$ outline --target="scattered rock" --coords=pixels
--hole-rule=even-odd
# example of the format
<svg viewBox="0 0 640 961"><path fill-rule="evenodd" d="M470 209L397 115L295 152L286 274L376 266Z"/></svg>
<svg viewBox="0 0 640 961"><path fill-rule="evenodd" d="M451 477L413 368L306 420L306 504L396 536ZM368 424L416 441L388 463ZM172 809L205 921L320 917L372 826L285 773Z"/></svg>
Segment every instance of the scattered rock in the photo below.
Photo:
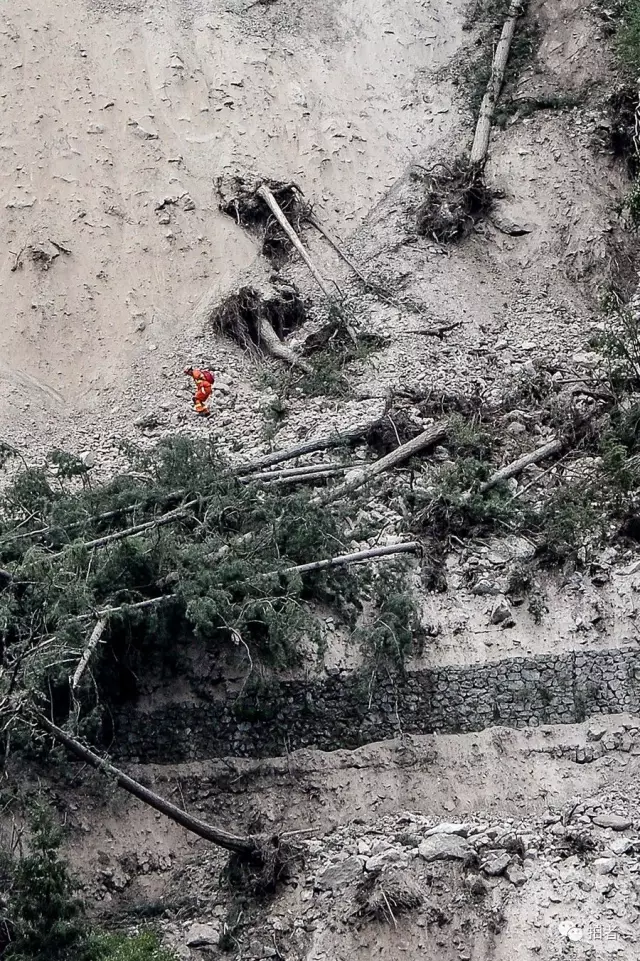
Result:
<svg viewBox="0 0 640 961"><path fill-rule="evenodd" d="M200 923L193 923L186 934L186 943L188 947L202 947L215 946L218 944L220 933L219 929L212 924Z"/></svg>
<svg viewBox="0 0 640 961"><path fill-rule="evenodd" d="M496 600L491 610L490 619L491 623L495 625L501 625L505 627L513 626L515 623L512 613L511 607L507 599L503 595Z"/></svg>
<svg viewBox="0 0 640 961"><path fill-rule="evenodd" d="M596 858L593 863L595 871L600 875L607 875L612 873L617 864L617 858L613 857Z"/></svg>
<svg viewBox="0 0 640 961"><path fill-rule="evenodd" d="M625 838L616 838L607 844L607 849L613 856L623 855L629 852L634 847L634 843L630 840Z"/></svg>
<svg viewBox="0 0 640 961"><path fill-rule="evenodd" d="M509 424L507 428L507 432L511 435L515 436L524 434L528 431L525 425L519 422L514 422Z"/></svg>
<svg viewBox="0 0 640 961"><path fill-rule="evenodd" d="M407 854L398 850L390 847L388 850L374 855L368 858L365 863L365 867L366 871L371 872L392 865L406 866L409 860Z"/></svg>
<svg viewBox="0 0 640 961"><path fill-rule="evenodd" d="M490 219L494 226L501 232L510 236L521 236L532 232L533 226L526 222L521 222L514 219L506 213L496 209L491 215Z"/></svg>
<svg viewBox="0 0 640 961"><path fill-rule="evenodd" d="M472 593L478 596L496 595L500 593L499 589L494 582L486 578L480 578L472 588Z"/></svg>
<svg viewBox="0 0 640 961"><path fill-rule="evenodd" d="M426 838L441 834L458 835L462 837L467 837L469 833L469 825L465 823L451 822L444 822L427 830L424 835Z"/></svg>
<svg viewBox="0 0 640 961"><path fill-rule="evenodd" d="M473 897L480 898L487 894L488 889L486 884L482 878L478 876L474 876L469 883L469 891Z"/></svg>
<svg viewBox="0 0 640 961"><path fill-rule="evenodd" d="M607 733L607 728L601 725L592 725L588 730L587 734L587 738L592 741L597 741L601 740L603 736Z"/></svg>
<svg viewBox="0 0 640 961"><path fill-rule="evenodd" d="M142 415L134 420L134 426L140 429L152 429L156 428L160 425L160 421L155 413L149 413Z"/></svg>
<svg viewBox="0 0 640 961"><path fill-rule="evenodd" d="M134 134L141 139L150 140L159 139L159 135L155 132L149 131L144 128L135 120L130 120L128 124Z"/></svg>
<svg viewBox="0 0 640 961"><path fill-rule="evenodd" d="M521 866L514 862L509 864L505 870L505 874L508 880L515 886L521 886L526 883L527 877Z"/></svg>

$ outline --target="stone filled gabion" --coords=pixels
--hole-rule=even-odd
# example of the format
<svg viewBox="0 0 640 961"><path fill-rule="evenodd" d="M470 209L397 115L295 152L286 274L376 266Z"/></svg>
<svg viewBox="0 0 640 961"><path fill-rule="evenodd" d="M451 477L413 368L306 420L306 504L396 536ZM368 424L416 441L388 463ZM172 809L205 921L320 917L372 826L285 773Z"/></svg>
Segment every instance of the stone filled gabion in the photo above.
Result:
<svg viewBox="0 0 640 961"><path fill-rule="evenodd" d="M506 659L492 663L411 671L399 676L375 678L356 672L339 672L316 681L283 680L254 692L248 684L241 699L232 702L217 700L206 703L169 703L148 714L129 707L116 714L116 756L125 759L143 756L148 763L172 763L223 756L281 756L285 743L290 751L311 746L326 750L355 747L397 736L399 722L404 734L464 733L496 726L519 728L549 724L578 723L596 714L637 713L640 709L640 652L636 647L614 650L592 650Z"/></svg>

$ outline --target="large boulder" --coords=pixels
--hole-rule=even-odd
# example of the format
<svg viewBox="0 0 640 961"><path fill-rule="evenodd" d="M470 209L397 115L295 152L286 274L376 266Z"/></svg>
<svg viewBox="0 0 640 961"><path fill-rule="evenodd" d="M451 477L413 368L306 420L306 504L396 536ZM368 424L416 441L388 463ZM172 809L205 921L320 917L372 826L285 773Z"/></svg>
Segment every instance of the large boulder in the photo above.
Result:
<svg viewBox="0 0 640 961"><path fill-rule="evenodd" d="M329 865L319 872L315 880L315 887L320 890L328 890L333 891L346 886L357 880L363 874L363 861L360 857L352 856L342 861L335 863Z"/></svg>
<svg viewBox="0 0 640 961"><path fill-rule="evenodd" d="M474 848L465 839L453 834L437 834L426 838L419 846L418 850L419 856L429 863L438 860L459 860L465 862L471 862L476 857Z"/></svg>
<svg viewBox="0 0 640 961"><path fill-rule="evenodd" d="M632 826L632 821L630 818L615 814L603 814L593 817L593 823L604 828L610 828L616 831L626 830Z"/></svg>

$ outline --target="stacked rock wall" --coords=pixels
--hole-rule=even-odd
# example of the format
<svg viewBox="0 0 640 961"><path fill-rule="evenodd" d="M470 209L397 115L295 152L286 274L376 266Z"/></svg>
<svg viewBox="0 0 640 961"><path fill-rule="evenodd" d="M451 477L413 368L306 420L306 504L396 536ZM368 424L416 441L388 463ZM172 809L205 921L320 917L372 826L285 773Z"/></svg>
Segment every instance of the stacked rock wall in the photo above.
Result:
<svg viewBox="0 0 640 961"><path fill-rule="evenodd" d="M548 724L576 723L593 714L636 713L640 710L640 649L628 648L616 650L596 650L507 659L482 665L445 667L393 675L338 672L316 681L269 681L245 690L241 698L194 703L172 702L150 713L129 708L117 717L114 755L123 758L166 763L230 755L253 757L280 755L310 745L325 750L353 747L403 734L418 734L471 732L498 725L518 728Z"/></svg>

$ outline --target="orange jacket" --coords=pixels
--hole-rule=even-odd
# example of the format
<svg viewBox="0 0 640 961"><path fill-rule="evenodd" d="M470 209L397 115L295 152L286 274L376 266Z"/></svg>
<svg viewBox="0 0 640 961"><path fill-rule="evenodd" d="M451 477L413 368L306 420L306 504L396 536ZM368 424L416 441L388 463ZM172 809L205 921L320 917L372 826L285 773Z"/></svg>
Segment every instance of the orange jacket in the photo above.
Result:
<svg viewBox="0 0 640 961"><path fill-rule="evenodd" d="M214 376L211 372L203 370L197 368L193 368L190 375L193 377L197 390L201 390L209 395L212 389L212 385L214 381Z"/></svg>

